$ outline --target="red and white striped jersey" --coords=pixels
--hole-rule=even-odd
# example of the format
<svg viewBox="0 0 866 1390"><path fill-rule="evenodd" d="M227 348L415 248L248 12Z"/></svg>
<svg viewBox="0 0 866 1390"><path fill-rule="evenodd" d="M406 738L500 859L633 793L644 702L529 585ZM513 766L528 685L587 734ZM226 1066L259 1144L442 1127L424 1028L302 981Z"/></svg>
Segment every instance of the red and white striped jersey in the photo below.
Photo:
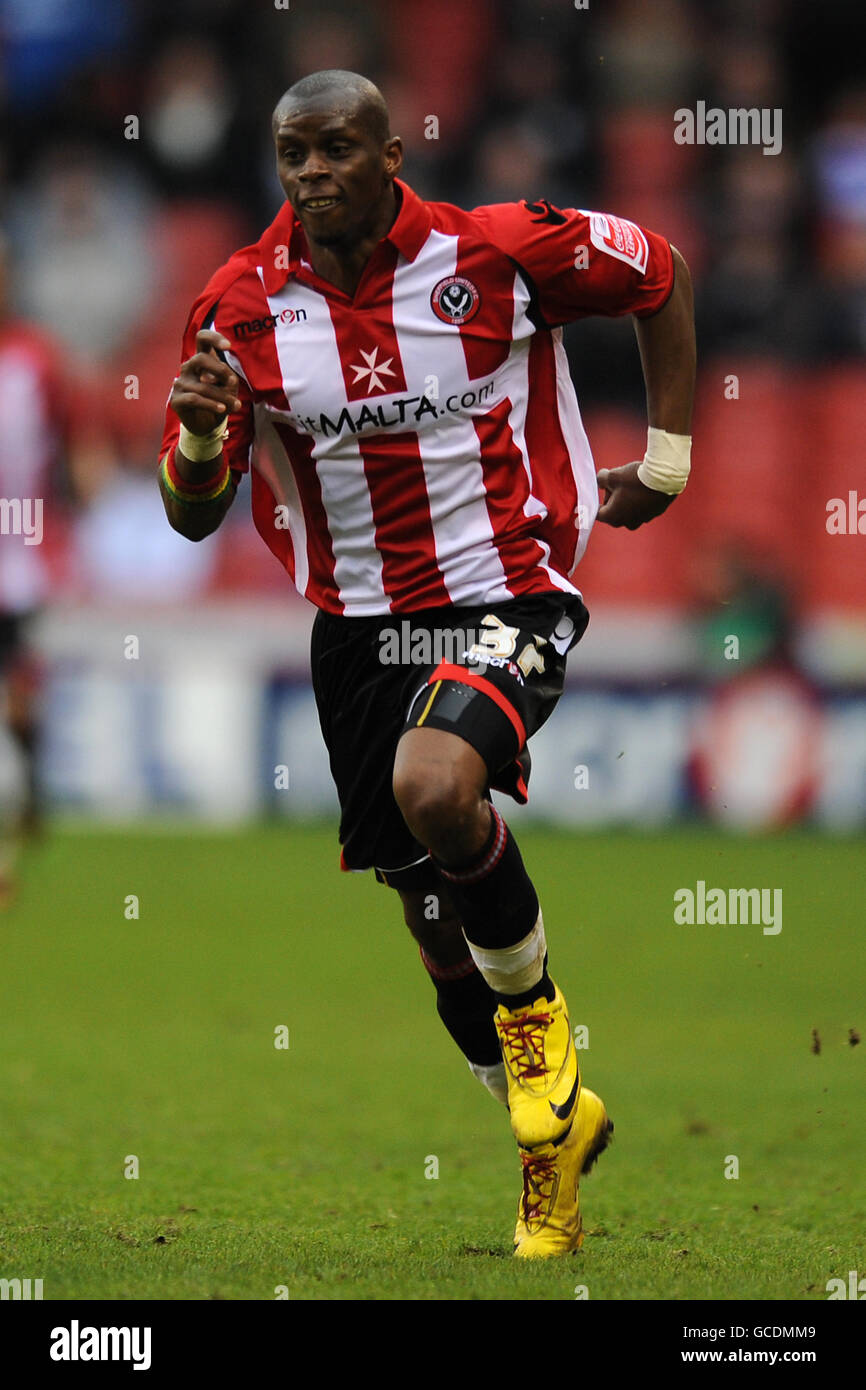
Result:
<svg viewBox="0 0 866 1390"><path fill-rule="evenodd" d="M251 470L254 524L304 596L330 613L369 616L460 604L479 605L550 590L576 591L571 580L599 507L595 472L561 340L561 325L588 315L653 314L663 305L673 285L672 253L666 240L619 217L537 203L503 204L468 210L423 200L398 180L399 213L388 235L377 246L352 297L315 274L302 228L287 203L256 245L242 249L214 275L192 310L183 342L183 361L194 353L197 329L212 326L232 343L225 356L241 381L242 412L231 417L225 455L237 475ZM162 453L177 443L179 422L168 410Z"/></svg>
<svg viewBox="0 0 866 1390"><path fill-rule="evenodd" d="M53 472L65 448L68 411L68 391L61 367L61 354L56 344L41 329L23 320L9 319L0 324L0 378L4 385L4 406L0 419L0 594L0 613L26 612L44 602L50 590L50 575L43 538L43 520L55 503Z"/></svg>

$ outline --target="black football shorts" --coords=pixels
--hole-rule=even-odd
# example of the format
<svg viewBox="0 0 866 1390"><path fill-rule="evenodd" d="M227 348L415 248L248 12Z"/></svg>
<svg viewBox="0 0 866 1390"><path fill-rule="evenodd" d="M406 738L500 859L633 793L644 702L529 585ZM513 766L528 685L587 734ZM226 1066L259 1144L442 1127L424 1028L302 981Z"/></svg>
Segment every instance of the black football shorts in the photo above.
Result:
<svg viewBox="0 0 866 1390"><path fill-rule="evenodd" d="M402 734L413 727L440 728L462 737L483 757L489 772L489 786L526 802L529 767L527 740L547 721L562 693L567 653L585 633L589 615L579 596L557 593L513 599L483 607L453 607L365 618L348 618L319 612L314 622L311 650L313 683L320 722L341 807L340 837L344 870L376 869L380 881L406 887L423 886L429 871L428 851L409 831L393 796L392 783L396 747Z"/></svg>
<svg viewBox="0 0 866 1390"><path fill-rule="evenodd" d="M6 611L0 612L0 676L7 674L21 654L26 651L29 625L34 614L29 610L25 612L16 612Z"/></svg>

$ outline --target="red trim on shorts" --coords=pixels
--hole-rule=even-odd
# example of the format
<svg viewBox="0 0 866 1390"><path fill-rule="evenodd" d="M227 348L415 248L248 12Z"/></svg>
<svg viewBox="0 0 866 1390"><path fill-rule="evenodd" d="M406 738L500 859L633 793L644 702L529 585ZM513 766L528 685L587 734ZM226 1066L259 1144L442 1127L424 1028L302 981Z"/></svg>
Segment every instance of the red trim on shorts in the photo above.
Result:
<svg viewBox="0 0 866 1390"><path fill-rule="evenodd" d="M521 750L526 742L526 731L522 721L516 711L501 691L485 678L467 670L463 667L443 662L435 670L428 679L428 685L442 679L455 681L469 686L480 691L493 700L506 716L516 732L519 742L518 746Z"/></svg>
<svg viewBox="0 0 866 1390"><path fill-rule="evenodd" d="M520 804L526 804L529 798L527 786L521 772L518 760L514 759L490 781L490 790L504 792ZM514 783L513 788L507 779L509 774L513 775Z"/></svg>
<svg viewBox="0 0 866 1390"><path fill-rule="evenodd" d="M528 787L521 768L518 763L518 770L516 782L516 790L518 794L517 799L523 804L528 803L529 796Z"/></svg>

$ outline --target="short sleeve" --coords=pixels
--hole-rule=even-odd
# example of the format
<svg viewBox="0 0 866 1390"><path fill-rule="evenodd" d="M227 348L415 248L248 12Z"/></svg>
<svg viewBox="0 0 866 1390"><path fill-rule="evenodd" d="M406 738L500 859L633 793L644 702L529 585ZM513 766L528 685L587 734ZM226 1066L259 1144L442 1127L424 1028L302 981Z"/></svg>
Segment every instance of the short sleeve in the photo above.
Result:
<svg viewBox="0 0 866 1390"><path fill-rule="evenodd" d="M475 210L485 235L524 270L535 287L539 309L546 324L552 328L587 316L652 315L662 308L673 288L674 274L672 251L666 239L618 215L572 208L560 209L544 201L495 205Z"/></svg>
<svg viewBox="0 0 866 1390"><path fill-rule="evenodd" d="M237 396L243 405L241 411L230 415L222 453L234 475L241 475L249 470L254 434L254 419L252 395L246 381L239 374ZM193 306L184 332L180 360L181 364L194 354L196 335L200 329L212 327L219 304L219 296L205 291ZM167 404L164 432L160 449L160 459L178 443L180 422L175 412Z"/></svg>

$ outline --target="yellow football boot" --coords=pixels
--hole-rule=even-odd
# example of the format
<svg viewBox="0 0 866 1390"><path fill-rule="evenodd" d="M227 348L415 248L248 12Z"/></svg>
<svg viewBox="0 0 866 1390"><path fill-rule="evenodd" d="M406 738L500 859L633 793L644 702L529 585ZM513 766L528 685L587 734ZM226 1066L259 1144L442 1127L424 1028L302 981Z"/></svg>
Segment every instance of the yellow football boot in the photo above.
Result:
<svg viewBox="0 0 866 1390"><path fill-rule="evenodd" d="M508 1088L508 1104L513 1132L521 1148L532 1149L563 1140L572 1124L576 1112L580 1083L578 1061L564 999L557 986L552 1003L543 996L530 1005L511 1011L501 1004L496 1011L495 1022L503 1057Z"/></svg>
<svg viewBox="0 0 866 1390"><path fill-rule="evenodd" d="M514 1239L516 1256L522 1258L542 1258L575 1252L582 1246L583 1235L579 1196L579 1177L589 1172L598 1157L610 1143L614 1128L599 1097L586 1088L581 1088L576 1117L568 1135L559 1145L549 1144L533 1151L521 1150L523 1184Z"/></svg>

